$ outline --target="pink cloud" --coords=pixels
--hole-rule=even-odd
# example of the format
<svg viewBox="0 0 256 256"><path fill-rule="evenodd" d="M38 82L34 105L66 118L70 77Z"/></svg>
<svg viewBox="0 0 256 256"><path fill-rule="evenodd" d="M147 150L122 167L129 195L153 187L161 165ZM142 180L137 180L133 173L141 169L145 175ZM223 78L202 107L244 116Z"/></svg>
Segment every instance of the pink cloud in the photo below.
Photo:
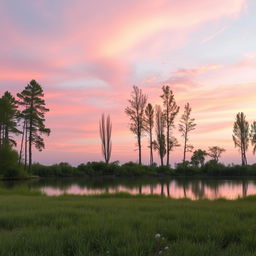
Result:
<svg viewBox="0 0 256 256"><path fill-rule="evenodd" d="M180 49L191 43L189 36L203 25L212 22L219 22L224 19L235 19L245 9L247 1L243 0L193 0L171 1L167 0L151 1L142 0L120 1L67 1L61 5L61 0L55 5L46 1L36 1L27 6L26 18L34 13L39 19L30 22L14 13L11 8L1 4L0 13L2 24L0 28L1 41L0 66L1 92L6 82L15 84L10 89L15 93L20 90L32 79L38 80L45 89L46 102L51 111L47 116L47 123L52 130L52 134L47 140L47 150L40 155L36 153L37 160L48 161L67 159L73 162L101 159L98 130L98 123L101 112L110 113L113 124L113 158L125 161L137 159L137 153L134 149L135 140L128 127L128 119L124 112L133 84L141 86L153 104L160 103L161 86L168 83L174 90L178 104L182 106L188 101L192 103L194 113L199 124L196 132L203 136L209 136L211 141L230 143L232 148L232 142L223 140L224 136L218 138L212 133L226 131L233 120L235 111L249 111L248 119L253 120L252 111L255 92L255 80L250 83L242 81L227 83L222 82L224 78L232 76L236 79L236 72L244 75L240 70L255 67L255 60L252 55L235 64L212 64L222 62L207 59L201 63L178 69L175 65L182 56L182 50L174 53L174 49ZM199 136L195 143L197 147L207 147L207 141ZM147 148L148 142L145 136L143 158L148 159ZM173 155L173 161L178 161L180 157L178 149ZM225 29L221 29L206 39L207 42ZM158 67L158 63L165 63L163 71ZM218 86L219 81L227 85ZM181 63L180 67L189 66Z"/></svg>

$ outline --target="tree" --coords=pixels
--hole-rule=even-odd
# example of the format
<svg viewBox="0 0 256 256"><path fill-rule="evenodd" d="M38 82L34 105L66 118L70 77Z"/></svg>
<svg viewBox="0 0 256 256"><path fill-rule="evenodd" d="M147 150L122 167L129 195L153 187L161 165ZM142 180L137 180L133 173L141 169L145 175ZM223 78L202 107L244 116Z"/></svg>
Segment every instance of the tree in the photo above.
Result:
<svg viewBox="0 0 256 256"><path fill-rule="evenodd" d="M163 111L165 119L166 125L166 152L167 156L166 165L169 166L170 158L169 160L170 150L170 143L171 131L174 126L174 120L179 111L179 107L177 105L175 101L173 92L171 91L169 86L163 86L162 89L163 91L163 95L161 95L162 100L163 98L163 103L164 109Z"/></svg>
<svg viewBox="0 0 256 256"><path fill-rule="evenodd" d="M25 88L22 92L17 94L18 98L20 99L19 103L24 107L22 114L27 123L26 131L28 134L28 147L29 159L28 167L31 171L32 159L32 146L33 144L37 150L41 151L45 147L44 140L41 135L49 135L51 130L45 127L45 113L49 111L45 106L44 95L42 87L33 79Z"/></svg>
<svg viewBox="0 0 256 256"><path fill-rule="evenodd" d="M212 158L212 160L216 162L217 164L219 160L219 157L220 159L222 153L226 151L225 149L217 146L212 146L214 147L209 147L208 155Z"/></svg>
<svg viewBox="0 0 256 256"><path fill-rule="evenodd" d="M169 143L170 147L170 151L173 151L175 149L173 148L180 147L180 145L177 139L177 137L176 139L173 135L172 137L171 135Z"/></svg>
<svg viewBox="0 0 256 256"><path fill-rule="evenodd" d="M0 99L0 147L9 145L10 147L15 146L16 146L16 142L13 138L11 134L18 135L20 132L17 127L18 127L17 120L18 114L19 116L18 105L16 99L12 96L10 92L6 91L2 97Z"/></svg>
<svg viewBox="0 0 256 256"><path fill-rule="evenodd" d="M195 151L194 150L192 157L191 156L191 161L192 165L198 167L202 167L204 164L205 160L205 156L207 156L207 152L204 150L199 149Z"/></svg>
<svg viewBox="0 0 256 256"><path fill-rule="evenodd" d="M112 128L112 124L110 118L110 116L107 116L107 118L105 121L105 116L103 113L100 121L99 124L100 137L101 139L102 153L104 157L106 163L108 164L111 156L112 146L111 138Z"/></svg>
<svg viewBox="0 0 256 256"><path fill-rule="evenodd" d="M188 145L189 138L188 136L191 131L195 129L196 124L195 123L195 119L190 117L192 108L190 106L188 102L185 106L183 115L182 116L179 125L179 131L180 131L183 138L184 138L184 142L183 159L183 163L185 163L186 159L186 153L188 152L192 152L193 148L193 146L189 144Z"/></svg>
<svg viewBox="0 0 256 256"><path fill-rule="evenodd" d="M155 108L156 115L155 116L155 121L156 139L153 143L154 150L156 150L158 151L161 163L161 166L163 166L163 160L166 153L166 143L164 131L165 127L165 118L162 111L161 107L157 105Z"/></svg>
<svg viewBox="0 0 256 256"><path fill-rule="evenodd" d="M20 116L19 117L23 122L22 137L20 146L19 159L19 165L21 164L23 149L24 147L25 153L25 157L24 161L25 169L27 168L27 152L28 136L27 128L28 126L28 121L22 112L21 114L20 112ZM24 145L25 143L25 147Z"/></svg>
<svg viewBox="0 0 256 256"><path fill-rule="evenodd" d="M254 121L252 125L251 123L250 136L251 143L253 147L253 154L255 154L256 152L256 121Z"/></svg>
<svg viewBox="0 0 256 256"><path fill-rule="evenodd" d="M145 128L149 135L149 140L150 146L149 144L150 152L150 165L153 165L153 137L152 132L153 134L154 120L154 109L153 107L149 102L145 110Z"/></svg>
<svg viewBox="0 0 256 256"><path fill-rule="evenodd" d="M234 123L233 130L233 140L236 148L237 147L238 147L241 154L242 165L247 165L247 161L246 152L248 148L249 140L249 124L246 120L246 117L243 112L236 114L236 119Z"/></svg>
<svg viewBox="0 0 256 256"><path fill-rule="evenodd" d="M130 119L130 129L136 136L137 140L137 144L139 152L139 163L141 166L141 139L143 134L145 130L145 125L144 116L145 108L147 101L147 96L143 94L141 88L140 90L137 86L133 86L133 90L131 94L131 99L129 100L130 106L126 107L125 112L128 115Z"/></svg>
<svg viewBox="0 0 256 256"><path fill-rule="evenodd" d="M0 173L1 177L2 175L6 177L16 177L20 175L20 171L18 167L18 154L11 146L7 144L8 145L3 145L0 149Z"/></svg>

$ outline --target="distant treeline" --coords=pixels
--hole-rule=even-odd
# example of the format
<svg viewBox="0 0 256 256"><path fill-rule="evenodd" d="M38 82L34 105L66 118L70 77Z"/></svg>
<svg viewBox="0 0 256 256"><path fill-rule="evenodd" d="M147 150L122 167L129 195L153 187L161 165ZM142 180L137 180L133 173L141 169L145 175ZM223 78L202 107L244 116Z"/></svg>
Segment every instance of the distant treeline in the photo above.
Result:
<svg viewBox="0 0 256 256"><path fill-rule="evenodd" d="M193 166L192 165L178 164L175 169L167 166L147 165L140 165L136 163L130 162L121 165L117 162L107 164L104 162L89 162L85 164L81 164L76 167L71 166L67 163L63 163L55 164L50 166L46 166L39 164L33 164L31 169L32 173L31 174L41 177L95 177L106 176L127 177L150 176L220 176L256 176L256 165L246 165L248 166L232 165L226 166L220 163L210 160L201 167Z"/></svg>
<svg viewBox="0 0 256 256"><path fill-rule="evenodd" d="M133 86L131 96L125 111L129 119L129 128L136 138L136 146L138 150L138 164L130 162L123 165L110 162L112 150L112 124L109 116L102 115L99 124L99 133L101 141L102 152L105 162L91 162L74 167L66 163L49 166L45 166L38 164L33 164L33 148L41 151L45 148L44 135L48 136L51 131L45 125L45 115L49 110L46 106L43 89L35 80L31 80L25 88L15 97L7 90L0 98L0 177L26 177L30 175L37 175L42 177L51 176L61 177L66 176L98 176L105 175L128 176L151 175L222 175L226 176L233 175L255 175L254 166L247 166L247 158L246 154L251 143L254 155L256 151L256 121L250 124L246 119L245 113L241 112L236 115L233 127L233 140L240 153L242 166L225 166L218 161L226 150L222 146L209 145L207 150L197 149L190 143L189 135L196 127L195 119L191 117L192 108L188 102L184 107L184 111L178 123L179 131L183 140L181 145L175 136L175 120L180 109L175 100L174 93L168 85L163 86L161 98L162 104L154 106L148 102L148 97L137 86ZM148 136L149 166L143 165L142 158L142 136ZM173 168L170 163L173 150L182 145L182 162ZM155 164L153 151L157 152L161 167ZM18 137L20 135L19 152L16 150ZM205 164L205 157L210 157L210 161ZM188 160L187 152L191 153L192 157Z"/></svg>

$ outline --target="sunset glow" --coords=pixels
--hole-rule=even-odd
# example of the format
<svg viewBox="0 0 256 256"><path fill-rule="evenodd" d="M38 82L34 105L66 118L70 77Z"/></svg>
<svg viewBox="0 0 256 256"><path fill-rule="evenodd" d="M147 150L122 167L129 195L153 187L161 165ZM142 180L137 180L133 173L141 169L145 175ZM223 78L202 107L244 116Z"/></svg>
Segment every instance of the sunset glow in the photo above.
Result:
<svg viewBox="0 0 256 256"><path fill-rule="evenodd" d="M46 149L42 152L35 152L34 161L44 164L51 164L64 161L76 165L82 162L102 160L99 132L99 120L102 113L110 114L113 125L113 142L112 161L118 160L122 163L128 161L138 161L134 135L129 131L129 120L124 111L127 105L133 85L140 87L153 105L161 103L161 87L168 84L174 92L177 104L182 108L176 120L175 136L182 142L177 125L187 101L192 107L192 115L196 120L197 125L196 130L192 132L190 141L195 147L207 150L209 146L220 146L226 149L221 161L225 163L240 163L240 156L232 141L232 132L235 115L239 112L244 112L249 122L256 121L256 1L250 0L157 0L153 1L139 0L121 1L81 0L70 1L64 0L52 1L48 0L0 1L0 91L1 95L7 90L15 94L23 89L30 80L35 79L44 88L46 104L50 111L47 115L47 127L51 128L51 135L46 140ZM148 138L144 136L143 141L143 163L147 164L149 160ZM180 162L182 158L182 147L171 153L171 164ZM248 163L255 163L255 157L250 146L248 153ZM159 160L156 152L154 158Z"/></svg>

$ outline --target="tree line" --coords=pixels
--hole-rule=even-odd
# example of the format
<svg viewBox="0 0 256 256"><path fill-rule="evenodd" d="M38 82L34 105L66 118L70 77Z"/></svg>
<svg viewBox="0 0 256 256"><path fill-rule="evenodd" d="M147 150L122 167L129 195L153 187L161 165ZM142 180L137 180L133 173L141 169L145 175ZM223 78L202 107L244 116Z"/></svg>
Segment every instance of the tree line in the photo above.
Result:
<svg viewBox="0 0 256 256"><path fill-rule="evenodd" d="M174 94L168 85L162 86L162 93L160 97L162 100L162 106L158 105L154 107L151 103L147 103L147 96L137 86L133 86L133 88L129 102L129 106L125 108L125 112L128 116L130 121L130 129L136 136L139 155L139 164L141 164L141 153L142 149L141 144L141 137L146 134L147 134L149 138L150 158L150 165L154 164L153 155L153 149L157 152L160 158L161 166L165 165L170 167L170 156L172 151L177 147L181 146L175 136L174 130L175 126L175 120L181 108L176 103ZM184 111L178 123L178 131L180 132L183 139L183 152L182 163L185 165L191 164L187 159L187 152L193 152L194 147L189 140L189 135L196 127L195 119L191 117L192 108L189 103L186 103L184 107ZM195 150L190 162L197 166L203 163L205 155L209 155L218 163L221 153L225 151L222 147L214 146L209 148L209 153L202 150ZM153 134L155 131L155 140Z"/></svg>
<svg viewBox="0 0 256 256"><path fill-rule="evenodd" d="M129 105L125 108L125 112L129 118L129 125L130 131L136 136L136 144L138 151L138 163L142 165L142 137L147 135L149 142L149 159L150 165L154 165L154 156L153 151L156 151L159 155L161 166L170 166L170 156L172 151L177 147L181 147L174 133L176 115L180 112L180 108L176 103L174 94L168 85L162 86L162 93L160 97L162 100L162 106L158 105L153 106L148 100L148 98L139 87L133 86L131 97L128 101ZM218 163L222 153L226 151L223 147L217 146L210 146L207 151L200 149L194 151L194 146L190 143L189 136L192 131L196 129L195 119L191 117L192 108L189 103L185 103L184 110L178 124L178 130L183 138L182 145L183 149L182 164L186 166L191 165L201 168L204 164L206 155L210 157L212 161ZM256 151L256 120L250 127L243 112L237 114L232 135L235 147L239 149L242 165L247 165L247 159L246 154L250 140L253 146L254 155ZM103 114L100 121L100 134L102 147L102 151L106 164L110 159L112 146L111 141L111 136L112 126L109 115L107 118L107 122L105 125L105 118ZM187 162L187 153L192 152L191 160Z"/></svg>
<svg viewBox="0 0 256 256"><path fill-rule="evenodd" d="M0 99L0 170L7 169L15 163L20 167L27 171L31 171L33 147L40 151L44 149L45 145L43 135L50 135L50 129L45 126L45 115L49 110L46 106L42 86L32 79L27 85L24 90L17 94L15 98L10 92L6 91ZM142 137L146 135L149 141L149 158L150 166L155 165L154 156L154 151L157 152L162 166L170 167L171 152L177 147L181 146L175 136L176 135L174 131L176 118L181 108L176 103L174 94L168 85L162 86L162 93L160 97L162 101L162 105L153 106L140 88L133 86L128 106L125 108L125 112L129 118L129 127L132 133L135 134L138 151L138 159L139 165L142 165ZM225 149L218 146L209 147L208 151L200 149L194 151L194 147L190 142L190 133L196 129L196 125L195 119L191 117L192 109L189 103L185 103L184 110L178 123L178 129L182 138L182 165L200 167L204 165L206 156L210 156L213 162L218 163L221 156ZM235 147L239 149L242 165L247 165L247 158L246 154L248 150L250 141L253 147L254 155L256 151L256 120L251 125L246 119L245 113L237 113L233 128L233 139ZM105 161L108 165L110 161L112 149L112 124L109 114L106 118L104 114L100 118L99 127L102 151ZM13 149L17 146L16 137L20 137L20 144L19 153ZM193 152L190 161L187 160L187 152Z"/></svg>
<svg viewBox="0 0 256 256"><path fill-rule="evenodd" d="M31 80L27 85L24 90L17 94L15 98L10 92L6 91L0 99L0 169L5 171L11 168L21 168L22 165L25 171L30 171L31 169L33 158L32 159L33 146L41 152L45 146L43 135L50 135L50 129L45 126L45 113L49 111L49 109L45 107L44 95L42 87L35 80ZM17 146L16 137L21 136L20 141L21 139L19 154L13 149Z"/></svg>

